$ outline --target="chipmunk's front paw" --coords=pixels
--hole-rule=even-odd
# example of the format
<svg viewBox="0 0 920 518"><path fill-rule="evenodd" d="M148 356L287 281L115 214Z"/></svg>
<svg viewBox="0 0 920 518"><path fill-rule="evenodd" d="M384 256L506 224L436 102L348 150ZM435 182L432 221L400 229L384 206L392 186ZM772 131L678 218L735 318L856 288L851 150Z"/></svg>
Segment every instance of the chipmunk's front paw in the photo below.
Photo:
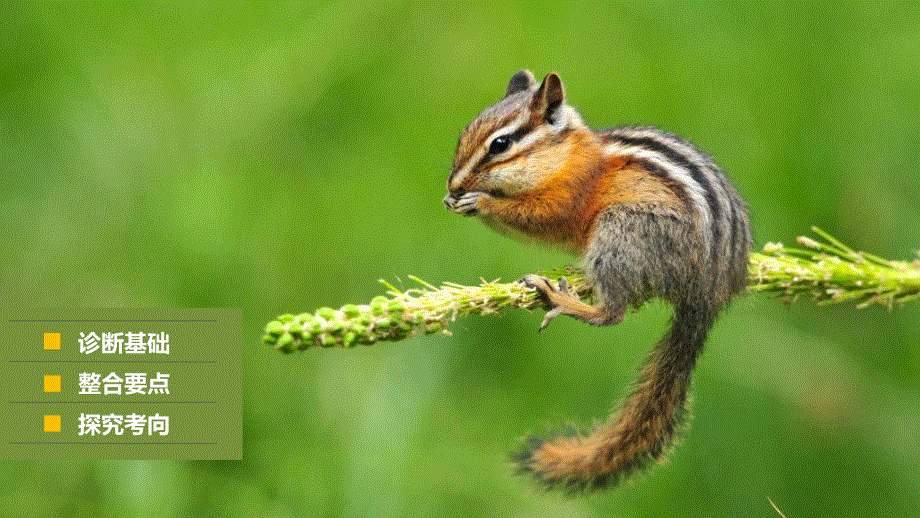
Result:
<svg viewBox="0 0 920 518"><path fill-rule="evenodd" d="M542 300L549 311L546 313L539 329L541 331L546 328L553 319L563 313L563 307L561 304L561 298L571 296L568 287L568 281L563 277L559 279L558 286L554 286L552 281L545 277L534 275L528 275L522 281L527 285L537 290L540 294Z"/></svg>
<svg viewBox="0 0 920 518"><path fill-rule="evenodd" d="M452 193L448 194L444 199L445 206L450 210L463 215L472 216L485 213L482 206L481 202L489 197L488 193L480 191L469 191L457 196Z"/></svg>

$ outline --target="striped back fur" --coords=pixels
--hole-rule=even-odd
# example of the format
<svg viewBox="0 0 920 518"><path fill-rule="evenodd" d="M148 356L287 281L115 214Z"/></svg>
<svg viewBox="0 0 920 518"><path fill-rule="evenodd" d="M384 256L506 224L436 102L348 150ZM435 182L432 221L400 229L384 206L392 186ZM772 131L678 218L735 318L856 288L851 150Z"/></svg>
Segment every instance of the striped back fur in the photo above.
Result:
<svg viewBox="0 0 920 518"><path fill-rule="evenodd" d="M709 156L678 136L653 127L621 127L599 133L605 153L613 155L627 155L647 161L681 188L696 214L703 249L709 253L709 268L700 273L708 273L715 302L721 306L733 295L743 290L747 277L748 254L751 247L751 236L745 204L732 184Z"/></svg>

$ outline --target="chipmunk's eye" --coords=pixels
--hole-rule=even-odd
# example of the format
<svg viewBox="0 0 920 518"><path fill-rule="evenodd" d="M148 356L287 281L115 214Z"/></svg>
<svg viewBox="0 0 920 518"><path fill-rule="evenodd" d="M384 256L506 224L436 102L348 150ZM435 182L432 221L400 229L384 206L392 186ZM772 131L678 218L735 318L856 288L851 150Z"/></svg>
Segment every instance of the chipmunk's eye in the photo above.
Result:
<svg viewBox="0 0 920 518"><path fill-rule="evenodd" d="M491 143L489 147L489 155L496 155L501 153L507 150L510 146L512 142L510 137L506 136L499 136L494 139Z"/></svg>

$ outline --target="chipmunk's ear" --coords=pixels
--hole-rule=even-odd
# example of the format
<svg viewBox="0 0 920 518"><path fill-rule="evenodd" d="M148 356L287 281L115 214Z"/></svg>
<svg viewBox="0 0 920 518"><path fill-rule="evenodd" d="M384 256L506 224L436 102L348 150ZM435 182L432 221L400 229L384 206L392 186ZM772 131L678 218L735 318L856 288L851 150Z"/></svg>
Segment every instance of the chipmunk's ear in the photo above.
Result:
<svg viewBox="0 0 920 518"><path fill-rule="evenodd" d="M504 97L506 97L517 92L531 89L537 84L533 75L529 70L520 70L512 76L508 84Z"/></svg>
<svg viewBox="0 0 920 518"><path fill-rule="evenodd" d="M557 119L558 112L564 101L564 89L559 75L553 72L546 76L534 96L531 102L531 111L537 114L547 122L553 124Z"/></svg>

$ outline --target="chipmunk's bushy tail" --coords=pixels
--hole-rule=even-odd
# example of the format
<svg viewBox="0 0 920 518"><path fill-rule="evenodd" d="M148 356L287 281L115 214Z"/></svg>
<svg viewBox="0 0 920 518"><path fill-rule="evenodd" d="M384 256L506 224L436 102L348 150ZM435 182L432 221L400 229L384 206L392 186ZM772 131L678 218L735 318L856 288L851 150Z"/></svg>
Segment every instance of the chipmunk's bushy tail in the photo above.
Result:
<svg viewBox="0 0 920 518"><path fill-rule="evenodd" d="M590 435L561 435L545 439L527 437L524 449L513 456L521 471L532 474L549 487L562 487L570 490L599 489L615 484L650 461L660 459L673 443L685 410L692 373L698 356L715 316L712 309L698 302L676 304L672 327L663 339L657 343L643 369L634 392L626 398L621 408L610 417L606 423L596 427Z"/></svg>

